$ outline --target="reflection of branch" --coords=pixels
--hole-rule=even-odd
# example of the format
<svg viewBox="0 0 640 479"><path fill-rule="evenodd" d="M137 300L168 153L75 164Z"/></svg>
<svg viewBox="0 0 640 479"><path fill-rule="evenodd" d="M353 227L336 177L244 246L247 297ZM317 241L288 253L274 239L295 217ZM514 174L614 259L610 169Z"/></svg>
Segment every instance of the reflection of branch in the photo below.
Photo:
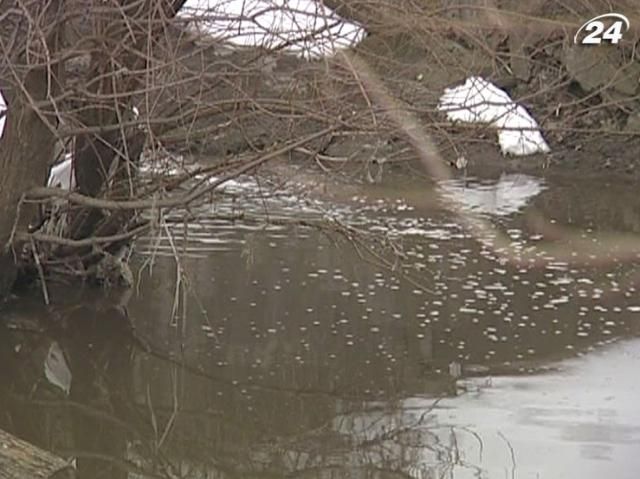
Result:
<svg viewBox="0 0 640 479"><path fill-rule="evenodd" d="M157 447L161 448L167 438L173 427L178 414L179 408L178 391L177 368L172 368L171 382L172 388L172 398L173 406L171 414L167 422L164 430L162 435L157 443Z"/></svg>
<svg viewBox="0 0 640 479"><path fill-rule="evenodd" d="M478 455L479 457L479 462L482 462L483 460L484 447L484 443L480 435L475 431L474 431L468 427L464 426L458 426L458 429L462 430L470 434L478 441L479 451Z"/></svg>
<svg viewBox="0 0 640 479"><path fill-rule="evenodd" d="M392 263L377 252L373 247L362 240L363 235L353 228L345 226L345 235L350 242L360 259L374 265L394 272L399 270L399 276L418 289L426 293L435 294L435 291L427 287L423 284L409 275L403 268L398 266L398 260L405 256L394 243L390 239L389 243L394 255L394 262Z"/></svg>
<svg viewBox="0 0 640 479"><path fill-rule="evenodd" d="M300 396L308 396L325 397L345 399L362 400L362 394L345 394L330 390L319 389L311 388L303 389L292 387L284 387L265 384L257 384L252 381L234 380L221 376L217 376L206 371L200 367L194 366L173 357L168 353L164 352L161 348L155 346L145 338L140 338L140 343L146 346L144 350L147 353L170 364L174 364L179 366L185 371L197 377L199 377L234 388L244 388L248 390L254 390L283 393Z"/></svg>
<svg viewBox="0 0 640 479"><path fill-rule="evenodd" d="M433 403L428 408L423 411L419 417L414 423L384 432L375 438L363 441L360 445L366 447L376 443L379 443L384 441L396 439L400 435L415 429L423 423L427 415L433 411L444 398L444 395L435 399Z"/></svg>
<svg viewBox="0 0 640 479"><path fill-rule="evenodd" d="M515 452L510 442L504 435L501 431L497 431L498 436L502 438L507 445L509 449L512 463L511 474L511 479L515 479L516 473L516 459Z"/></svg>
<svg viewBox="0 0 640 479"><path fill-rule="evenodd" d="M34 260L39 277L43 294L44 301L47 306L50 304L48 291L47 284L42 266L40 260L35 241L31 237L30 243Z"/></svg>
<svg viewBox="0 0 640 479"><path fill-rule="evenodd" d="M48 408L71 409L91 417L109 422L118 427L132 434L136 437L140 436L141 432L133 427L129 422L124 421L117 417L101 409L69 399L62 400L44 400L29 398L19 395L11 395L12 399L31 406L44 407Z"/></svg>

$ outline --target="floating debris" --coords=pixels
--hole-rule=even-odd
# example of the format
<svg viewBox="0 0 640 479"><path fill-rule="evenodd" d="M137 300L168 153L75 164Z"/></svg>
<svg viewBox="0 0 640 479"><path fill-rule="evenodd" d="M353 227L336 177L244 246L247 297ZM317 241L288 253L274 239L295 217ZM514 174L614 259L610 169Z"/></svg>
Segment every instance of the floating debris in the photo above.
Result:
<svg viewBox="0 0 640 479"><path fill-rule="evenodd" d="M62 350L56 341L52 341L46 358L44 364L44 371L46 379L53 385L59 388L67 395L70 393L72 377L72 375L68 366Z"/></svg>

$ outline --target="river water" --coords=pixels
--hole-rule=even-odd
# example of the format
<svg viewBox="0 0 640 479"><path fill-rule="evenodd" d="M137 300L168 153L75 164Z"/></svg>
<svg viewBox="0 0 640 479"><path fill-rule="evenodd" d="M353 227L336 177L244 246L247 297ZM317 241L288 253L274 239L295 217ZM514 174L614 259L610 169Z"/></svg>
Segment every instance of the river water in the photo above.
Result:
<svg viewBox="0 0 640 479"><path fill-rule="evenodd" d="M380 185L352 185L336 197L330 193L303 196L301 187L276 188L248 179L228 184L225 197L217 197L187 217L179 212L159 226L155 236L139 241L132 263L137 274L134 290L105 292L89 287L51 286L53 304L46 308L35 294L17 300L2 312L6 326L1 338L2 379L0 427L64 456L75 458L80 477L183 477L187 478L280 477L327 478L602 478L635 478L640 464L640 386L634 374L640 369L640 305L636 251L622 251L616 238L640 232L640 203L635 185L623 182L503 173L488 178L460 177L434 186L407 172L386 176ZM447 205L455 203L502 243L477 237ZM251 219L267 213L272 221L268 227ZM517 261L513 258L533 252L538 261ZM219 218L243 213L247 216L230 222ZM569 255L552 256L560 244Z"/></svg>

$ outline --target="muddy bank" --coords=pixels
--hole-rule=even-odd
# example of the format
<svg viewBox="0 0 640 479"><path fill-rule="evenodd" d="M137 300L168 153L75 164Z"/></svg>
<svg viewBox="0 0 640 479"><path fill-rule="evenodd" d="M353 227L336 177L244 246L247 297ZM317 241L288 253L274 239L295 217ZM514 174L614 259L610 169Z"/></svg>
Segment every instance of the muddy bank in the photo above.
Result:
<svg viewBox="0 0 640 479"><path fill-rule="evenodd" d="M620 45L604 45L593 48L573 44L573 35L569 29L538 33L531 28L524 32L492 30L484 42L473 44L468 41L474 31L435 32L429 42L407 33L389 36L378 34L366 38L355 50L371 64L400 106L418 116L425 130L437 143L446 160L452 161L462 154L477 168L502 166L523 171L548 169L582 176L608 174L637 176L640 164L640 59L634 45L638 40L638 33L631 32ZM493 82L529 111L539 124L545 138L551 147L551 154L506 158L499 154L495 130L475 125L453 125L443 122L442 115L434 109L444 88L463 83L471 75L481 76ZM393 135L384 145L391 145L394 153L408 145ZM413 151L406 151L399 156L410 157Z"/></svg>
<svg viewBox="0 0 640 479"><path fill-rule="evenodd" d="M552 150L551 154L541 154L518 158L502 156L499 152L497 146L490 142L484 142L462 137L454 150L444 143L443 147L445 156L451 161L455 160L458 152L462 152L469 163L469 170L474 174L502 171L520 172L535 174L550 174L572 178L600 178L604 180L622 180L640 177L640 137L631 137L615 136L607 138L577 138L571 142L551 144Z"/></svg>
<svg viewBox="0 0 640 479"><path fill-rule="evenodd" d="M636 49L639 33L632 28L618 45L603 45L591 48L573 44L573 32L592 12L577 1L550 9L538 1L535 5L510 4L496 11L512 20L511 24L485 24L482 15L466 15L452 8L434 14L414 5L390 29L372 27L369 34L352 52L365 61L396 102L396 106L415 115L449 162L463 154L474 168L503 166L524 171L551 169L560 173L587 175L611 174L636 177L640 170L640 63ZM397 126L392 124L382 108L371 101L358 72L340 55L310 62L286 54L247 49L233 52L188 36L180 36L189 71L205 71L224 86L207 91L207 101L221 112L196 126L190 124L189 149L212 156L227 156L258 149L302 136L338 119L339 130L295 153L295 159L315 162L317 153L331 159L389 163L413 159L416 155ZM521 158L504 158L500 155L494 131L483 127L449 124L436 107L444 88L461 83L471 75L481 76L496 84L530 112L538 122L553 153ZM513 23L518 15L529 15L532 19L528 25ZM410 12L415 18L403 31L398 26ZM233 99L233 117L230 121L228 99ZM392 22L385 16L372 24ZM421 15L431 20L418 25ZM360 15L356 20L367 23Z"/></svg>

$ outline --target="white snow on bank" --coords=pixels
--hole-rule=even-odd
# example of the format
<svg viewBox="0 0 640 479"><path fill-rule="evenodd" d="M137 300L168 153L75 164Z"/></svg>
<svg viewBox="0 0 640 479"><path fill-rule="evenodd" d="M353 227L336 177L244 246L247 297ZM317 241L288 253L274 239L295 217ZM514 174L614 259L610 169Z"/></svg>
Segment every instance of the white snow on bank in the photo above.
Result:
<svg viewBox="0 0 640 479"><path fill-rule="evenodd" d="M245 46L259 46L269 49L283 49L297 53L304 57L316 57L330 55L339 49L355 45L363 38L365 31L361 26L346 21L318 1L308 0L187 0L178 15L182 19L191 20L198 30L236 45Z"/></svg>
<svg viewBox="0 0 640 479"><path fill-rule="evenodd" d="M3 115L6 115L7 108L6 101L1 91L0 90L0 139L2 136L5 124L6 117Z"/></svg>
<svg viewBox="0 0 640 479"><path fill-rule="evenodd" d="M463 85L446 89L439 102L438 109L447 113L448 120L472 123L486 123L498 129L498 138L502 153L517 156L527 155L535 153L548 153L550 149L540 132L538 124L530 115L524 107L515 103L507 93L481 77L469 77Z"/></svg>
<svg viewBox="0 0 640 479"><path fill-rule="evenodd" d="M543 191L544 185L539 178L523 174L502 174L498 181L490 184L476 182L472 183L461 179L454 179L441 182L439 186L440 193L446 200L459 202L463 209L478 213L499 216L506 216L517 212L524 208L529 202L533 198Z"/></svg>

